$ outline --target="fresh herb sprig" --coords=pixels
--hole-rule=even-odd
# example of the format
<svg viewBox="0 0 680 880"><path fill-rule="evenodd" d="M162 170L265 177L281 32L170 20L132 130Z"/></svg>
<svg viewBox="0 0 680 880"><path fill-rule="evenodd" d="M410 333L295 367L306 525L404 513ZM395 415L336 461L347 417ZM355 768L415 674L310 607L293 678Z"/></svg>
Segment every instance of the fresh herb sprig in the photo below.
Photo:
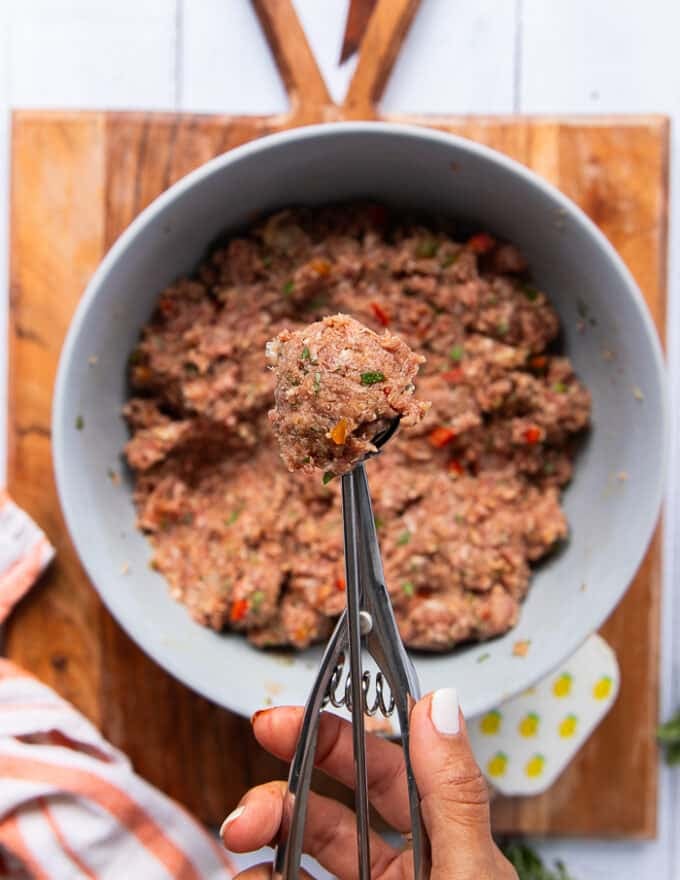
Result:
<svg viewBox="0 0 680 880"><path fill-rule="evenodd" d="M537 853L532 848L522 841L509 841L501 845L501 849L508 860L513 866L517 872L519 880L575 880L561 861L556 861L553 868L546 865Z"/></svg>
<svg viewBox="0 0 680 880"><path fill-rule="evenodd" d="M680 708L668 721L657 728L657 739L665 750L665 759L667 764L671 766L680 765Z"/></svg>
<svg viewBox="0 0 680 880"><path fill-rule="evenodd" d="M360 377L361 385L368 386L382 382L386 379L384 375L381 371L369 371L361 373Z"/></svg>

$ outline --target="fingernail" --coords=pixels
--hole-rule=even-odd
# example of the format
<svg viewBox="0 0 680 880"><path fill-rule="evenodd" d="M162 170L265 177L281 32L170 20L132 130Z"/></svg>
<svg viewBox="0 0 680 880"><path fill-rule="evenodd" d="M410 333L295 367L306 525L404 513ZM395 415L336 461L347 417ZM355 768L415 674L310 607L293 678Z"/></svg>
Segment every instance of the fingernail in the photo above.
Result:
<svg viewBox="0 0 680 880"><path fill-rule="evenodd" d="M221 826L219 833L222 837L227 827L236 820L244 813L245 809L245 805L241 805L235 809L226 817Z"/></svg>
<svg viewBox="0 0 680 880"><path fill-rule="evenodd" d="M251 717L251 726L255 724L256 720L261 716L273 710L270 708L264 708L266 709L256 710Z"/></svg>
<svg viewBox="0 0 680 880"><path fill-rule="evenodd" d="M458 694L456 688L443 688L434 692L431 701L431 719L435 728L440 734L449 735L459 734L460 727Z"/></svg>

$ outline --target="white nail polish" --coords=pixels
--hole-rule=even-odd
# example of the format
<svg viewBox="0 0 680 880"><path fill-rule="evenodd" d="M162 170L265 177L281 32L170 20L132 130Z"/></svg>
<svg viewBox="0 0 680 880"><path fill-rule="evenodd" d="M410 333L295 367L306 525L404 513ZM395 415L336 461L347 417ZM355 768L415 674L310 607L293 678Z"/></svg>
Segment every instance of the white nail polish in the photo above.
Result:
<svg viewBox="0 0 680 880"><path fill-rule="evenodd" d="M434 692L431 702L431 720L436 730L440 733L446 735L454 735L459 733L460 728L458 695L455 688L443 688Z"/></svg>
<svg viewBox="0 0 680 880"><path fill-rule="evenodd" d="M222 824L219 833L221 837L225 830L230 824L236 820L243 814L246 806L242 805L233 810L225 819Z"/></svg>

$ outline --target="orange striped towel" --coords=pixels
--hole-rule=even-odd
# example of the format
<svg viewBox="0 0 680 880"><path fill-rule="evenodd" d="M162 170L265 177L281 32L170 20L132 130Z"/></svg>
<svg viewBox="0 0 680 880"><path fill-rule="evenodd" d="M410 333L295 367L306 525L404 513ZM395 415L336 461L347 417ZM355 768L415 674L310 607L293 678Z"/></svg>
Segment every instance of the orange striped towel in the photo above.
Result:
<svg viewBox="0 0 680 880"><path fill-rule="evenodd" d="M8 661L0 658L0 877L15 880L77 880L81 878L165 880L227 880L235 875L235 869L220 843L178 805L135 774L126 756L111 746L87 720L55 692ZM43 534L3 493L0 502L0 606L4 617L53 556L53 551Z"/></svg>
<svg viewBox="0 0 680 880"><path fill-rule="evenodd" d="M234 869L222 846L174 802L136 775L126 757L111 746L81 714L47 687L6 660L0 659L0 845L36 880L59 878L153 878L193 880L233 878Z"/></svg>
<svg viewBox="0 0 680 880"><path fill-rule="evenodd" d="M5 619L14 605L22 598L54 556L54 550L44 534L27 514L17 507L5 492L0 489L0 623Z"/></svg>

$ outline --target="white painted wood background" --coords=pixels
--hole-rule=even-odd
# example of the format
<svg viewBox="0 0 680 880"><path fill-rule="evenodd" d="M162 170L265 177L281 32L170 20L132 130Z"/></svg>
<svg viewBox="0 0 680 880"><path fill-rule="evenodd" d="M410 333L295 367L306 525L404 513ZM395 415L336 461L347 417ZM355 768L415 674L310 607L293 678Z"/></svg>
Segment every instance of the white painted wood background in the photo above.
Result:
<svg viewBox="0 0 680 880"><path fill-rule="evenodd" d="M0 484L5 472L7 233L9 108L16 107L116 108L271 113L285 108L286 98L248 0L0 0L0 379ZM661 112L680 118L680 4L672 0L424 0L382 102L388 110L463 113L554 113ZM563 841L540 844L546 854L563 857L578 880L667 880L680 880L680 770L661 774L659 839L653 843ZM680 703L680 601L672 601L679 572L678 510L680 451L677 437L678 413L673 400L673 435L665 539L662 715ZM342 96L354 65L336 66L348 0L294 0L333 96ZM672 197L668 352L671 390L680 390L680 286L675 276L680 254L680 187ZM680 154L674 142L671 167L677 172Z"/></svg>

